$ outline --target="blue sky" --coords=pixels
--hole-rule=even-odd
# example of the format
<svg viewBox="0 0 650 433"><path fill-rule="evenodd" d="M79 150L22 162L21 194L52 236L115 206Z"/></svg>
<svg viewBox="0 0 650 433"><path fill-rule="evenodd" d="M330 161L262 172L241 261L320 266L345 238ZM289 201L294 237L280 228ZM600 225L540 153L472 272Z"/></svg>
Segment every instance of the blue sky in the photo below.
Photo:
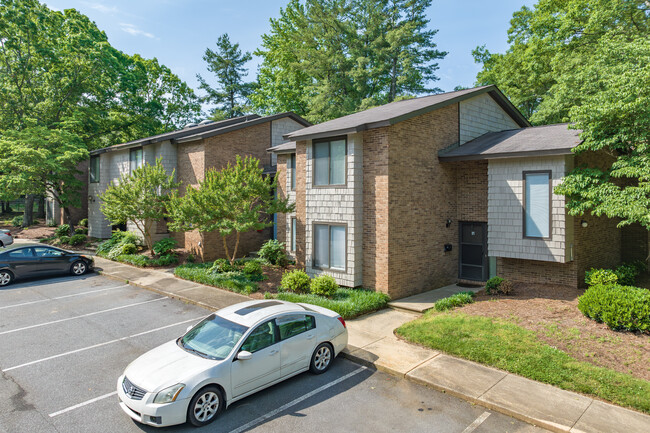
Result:
<svg viewBox="0 0 650 433"><path fill-rule="evenodd" d="M148 58L156 57L193 88L199 88L195 75L200 72L210 83L210 75L207 71L202 56L207 46L213 48L219 35L228 32L232 41L239 42L243 50L252 52L260 46L262 34L269 30L269 18L278 16L280 8L286 6L287 0L43 0L51 8L59 10L74 8L85 14L106 32L111 44L118 49L129 54L137 53ZM430 28L439 29L436 39L439 49L450 52L446 58L439 62L440 68L437 73L440 79L435 85L446 91L451 91L457 85L472 86L480 67L473 60L471 52L476 46L485 44L491 52L503 52L507 47L507 31L512 14L524 5L533 6L534 0L434 0L429 10ZM254 79L258 61L255 57L249 64L249 81Z"/></svg>

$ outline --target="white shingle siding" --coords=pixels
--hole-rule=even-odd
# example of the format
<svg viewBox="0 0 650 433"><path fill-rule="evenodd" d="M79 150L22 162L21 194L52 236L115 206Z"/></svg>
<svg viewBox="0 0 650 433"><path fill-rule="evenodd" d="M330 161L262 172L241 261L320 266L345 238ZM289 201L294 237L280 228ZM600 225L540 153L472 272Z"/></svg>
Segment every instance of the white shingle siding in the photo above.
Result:
<svg viewBox="0 0 650 433"><path fill-rule="evenodd" d="M311 277L323 274L333 276L338 284L350 287L362 286L362 228L363 190L362 157L363 139L361 134L348 134L347 139L347 183L345 187L319 188L312 187L312 141L307 141L306 172L306 271ZM347 224L347 244L346 271L330 271L313 268L313 226L315 222L330 223L342 223Z"/></svg>
<svg viewBox="0 0 650 433"><path fill-rule="evenodd" d="M558 185L567 171L571 169L571 157L556 156L550 157L495 159L489 161L488 170L488 256L559 262L566 262L571 260L573 229L572 217L568 216L565 209L565 196L551 194L551 209L552 219L550 239L532 239L523 237L523 171L551 170L553 188Z"/></svg>
<svg viewBox="0 0 650 433"><path fill-rule="evenodd" d="M271 121L271 148L288 141L283 138L283 134L284 135L297 130L305 127L300 124L289 117L286 117ZM271 156L271 164L276 166L277 162L277 156L274 152Z"/></svg>
<svg viewBox="0 0 650 433"><path fill-rule="evenodd" d="M296 191L291 189L291 176L292 172L291 163L291 154L288 154L286 160L286 174L285 178L286 182L285 189L289 203L296 203ZM286 237L285 248L287 253L291 258L296 259L295 251L291 251L291 229L292 231L291 222L292 218L296 217L296 211L286 214L286 225L285 223Z"/></svg>
<svg viewBox="0 0 650 433"><path fill-rule="evenodd" d="M130 149L121 150L100 154L100 183L89 183L89 200L88 204L89 236L104 239L111 236L111 224L104 216L101 211L101 201L99 197L106 189L110 183L117 184L122 175L128 176L130 172ZM167 141L143 146L143 161L152 165L160 158L168 174L175 170L177 165L177 154L176 146ZM141 235L132 224L128 224L127 229Z"/></svg>
<svg viewBox="0 0 650 433"><path fill-rule="evenodd" d="M460 110L459 114L460 128L460 144L463 144L486 133L519 128L518 124L487 94L480 95L460 102Z"/></svg>

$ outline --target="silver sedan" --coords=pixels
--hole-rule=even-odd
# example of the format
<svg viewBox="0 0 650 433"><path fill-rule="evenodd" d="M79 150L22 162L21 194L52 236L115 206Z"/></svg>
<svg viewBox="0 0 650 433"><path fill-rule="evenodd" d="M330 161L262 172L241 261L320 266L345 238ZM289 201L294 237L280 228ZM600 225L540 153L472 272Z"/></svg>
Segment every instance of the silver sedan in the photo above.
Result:
<svg viewBox="0 0 650 433"><path fill-rule="evenodd" d="M0 229L0 247L5 247L13 244L14 242L13 236L12 236L10 231L6 229Z"/></svg>

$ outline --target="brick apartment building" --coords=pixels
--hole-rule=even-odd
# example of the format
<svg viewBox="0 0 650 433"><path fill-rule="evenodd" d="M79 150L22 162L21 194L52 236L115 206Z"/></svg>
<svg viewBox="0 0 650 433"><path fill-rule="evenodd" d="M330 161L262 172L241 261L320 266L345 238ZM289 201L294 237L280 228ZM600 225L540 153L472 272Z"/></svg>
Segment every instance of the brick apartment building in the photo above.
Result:
<svg viewBox="0 0 650 433"><path fill-rule="evenodd" d="M169 174L175 169L177 181L181 182L181 195L186 185L198 186L198 182L203 180L205 171L210 168L220 169L235 161L236 155L257 157L263 163L266 174L275 175L276 155L269 155L266 149L283 143L283 135L310 125L306 120L291 112L263 117L252 115L216 122L203 122L198 125L190 125L180 130L92 151L89 167L88 204L89 235L98 238L109 238L113 228L101 212L100 194L104 192L109 184L118 182L122 175L128 175L131 171L145 163L154 164L158 158L162 158L162 163ZM172 236L178 241L180 246L192 251L201 259L208 260L225 256L219 234L193 232L169 234L164 220L157 223L155 239ZM246 233L241 237L239 250L245 253L258 250L262 243L272 237L273 228L259 232ZM129 226L129 230L137 232L137 228Z"/></svg>
<svg viewBox="0 0 650 433"><path fill-rule="evenodd" d="M268 149L277 159L279 194L296 202L296 212L277 216L277 238L286 242L287 250L310 275L331 274L341 286L373 288L398 298L460 281L484 281L495 274L517 281L530 281L575 286L581 285L585 271L591 267L612 267L624 260L647 258L649 233L638 225L617 230L617 221L589 216L571 217L565 209L565 197L553 194L552 188L577 164L598 164L604 161L583 154L575 156L570 150L579 143L578 131L568 129L567 124L533 127L495 86L487 86L395 102L285 134L290 142Z"/></svg>

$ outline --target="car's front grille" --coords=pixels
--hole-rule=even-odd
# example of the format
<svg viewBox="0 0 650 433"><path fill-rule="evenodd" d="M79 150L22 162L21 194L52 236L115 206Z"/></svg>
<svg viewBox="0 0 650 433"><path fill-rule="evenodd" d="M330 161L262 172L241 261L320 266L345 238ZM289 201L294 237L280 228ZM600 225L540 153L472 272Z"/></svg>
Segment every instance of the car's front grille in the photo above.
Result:
<svg viewBox="0 0 650 433"><path fill-rule="evenodd" d="M134 400L141 400L147 392L143 389L138 387L129 381L129 379L125 376L122 384L125 394L130 398Z"/></svg>

